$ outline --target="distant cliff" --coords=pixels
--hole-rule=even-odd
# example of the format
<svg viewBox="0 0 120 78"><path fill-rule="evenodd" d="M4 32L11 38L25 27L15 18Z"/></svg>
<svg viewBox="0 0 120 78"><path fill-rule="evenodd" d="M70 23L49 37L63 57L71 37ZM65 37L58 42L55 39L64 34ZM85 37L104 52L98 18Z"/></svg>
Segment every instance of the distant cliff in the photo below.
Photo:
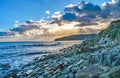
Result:
<svg viewBox="0 0 120 78"><path fill-rule="evenodd" d="M67 41L70 40L68 41L73 40L84 40L91 39L97 36L97 34L82 34L78 35L75 35L67 36L60 38L55 39L55 41Z"/></svg>

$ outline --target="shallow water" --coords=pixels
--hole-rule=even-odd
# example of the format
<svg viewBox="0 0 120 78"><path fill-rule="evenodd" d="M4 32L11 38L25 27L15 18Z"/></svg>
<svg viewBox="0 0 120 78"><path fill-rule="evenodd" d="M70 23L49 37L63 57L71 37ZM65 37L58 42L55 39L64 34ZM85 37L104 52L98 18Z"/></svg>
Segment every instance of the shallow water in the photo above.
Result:
<svg viewBox="0 0 120 78"><path fill-rule="evenodd" d="M59 42L56 41L52 42L0 42L0 76L4 74L3 73L7 72L8 71L13 69L17 69L21 66L26 64L31 61L35 58L37 57L41 57L42 55L47 54L59 52L60 49L70 46L74 44L78 44L82 43L79 41L63 41ZM8 66L8 70L7 67L5 70L4 67L1 65L5 65L6 64L10 65Z"/></svg>

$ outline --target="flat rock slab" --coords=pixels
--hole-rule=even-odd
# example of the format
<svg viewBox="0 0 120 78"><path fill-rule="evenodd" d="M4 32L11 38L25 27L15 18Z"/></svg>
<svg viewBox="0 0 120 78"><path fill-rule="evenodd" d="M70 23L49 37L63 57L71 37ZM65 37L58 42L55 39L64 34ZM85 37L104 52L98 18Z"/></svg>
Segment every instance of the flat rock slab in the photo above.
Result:
<svg viewBox="0 0 120 78"><path fill-rule="evenodd" d="M102 69L98 68L100 67L94 66L88 66L88 67L78 70L76 74L76 78L98 78L101 73L102 73Z"/></svg>

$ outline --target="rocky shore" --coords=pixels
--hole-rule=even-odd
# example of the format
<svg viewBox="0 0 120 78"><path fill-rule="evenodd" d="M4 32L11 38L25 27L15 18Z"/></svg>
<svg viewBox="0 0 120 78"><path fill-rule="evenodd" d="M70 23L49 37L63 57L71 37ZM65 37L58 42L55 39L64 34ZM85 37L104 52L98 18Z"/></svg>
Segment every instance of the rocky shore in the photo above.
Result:
<svg viewBox="0 0 120 78"><path fill-rule="evenodd" d="M8 73L5 77L6 78L120 78L120 24L112 24L106 29L100 32L98 36L95 38L91 40L83 41L82 44L76 45L60 50L61 53L53 54L49 55L45 55L41 58L36 58L25 66L23 66L20 70L16 70L16 69Z"/></svg>

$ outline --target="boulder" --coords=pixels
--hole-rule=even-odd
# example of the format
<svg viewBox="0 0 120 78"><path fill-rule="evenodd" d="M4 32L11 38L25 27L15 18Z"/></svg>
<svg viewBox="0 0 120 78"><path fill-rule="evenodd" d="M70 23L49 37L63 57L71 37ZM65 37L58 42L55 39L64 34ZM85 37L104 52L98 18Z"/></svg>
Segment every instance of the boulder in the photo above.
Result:
<svg viewBox="0 0 120 78"><path fill-rule="evenodd" d="M104 38L103 36L98 42L98 44L102 44L107 42L111 40L110 39L106 37Z"/></svg>
<svg viewBox="0 0 120 78"><path fill-rule="evenodd" d="M88 66L88 67L78 70L76 74L76 78L98 78L99 76L102 72L102 71L99 67L95 66Z"/></svg>
<svg viewBox="0 0 120 78"><path fill-rule="evenodd" d="M111 70L107 72L100 75L99 78L120 78L120 65L118 66L116 66L110 69Z"/></svg>
<svg viewBox="0 0 120 78"><path fill-rule="evenodd" d="M11 72L7 74L4 78L17 78L18 69L14 69L10 71Z"/></svg>
<svg viewBox="0 0 120 78"><path fill-rule="evenodd" d="M0 67L4 70L6 70L10 68L10 64L8 63L4 63L6 64L0 64Z"/></svg>

